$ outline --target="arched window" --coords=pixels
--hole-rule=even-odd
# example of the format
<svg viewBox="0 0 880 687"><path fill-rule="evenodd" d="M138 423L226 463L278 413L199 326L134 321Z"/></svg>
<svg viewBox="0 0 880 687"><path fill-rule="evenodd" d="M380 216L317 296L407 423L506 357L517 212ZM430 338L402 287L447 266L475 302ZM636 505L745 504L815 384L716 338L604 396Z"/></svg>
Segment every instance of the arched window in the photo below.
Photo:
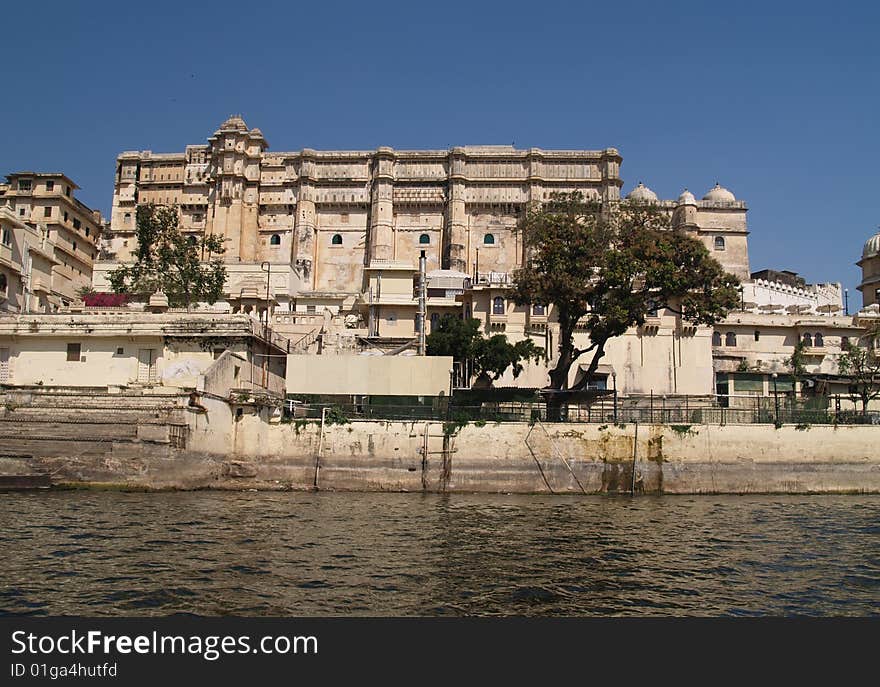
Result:
<svg viewBox="0 0 880 687"><path fill-rule="evenodd" d="M131 213L125 213L124 216L124 224L130 224L131 218ZM65 212L65 220L67 219L66 214Z"/></svg>
<svg viewBox="0 0 880 687"><path fill-rule="evenodd" d="M725 251L725 240L722 236L717 236L714 240L714 246L715 250L720 251Z"/></svg>
<svg viewBox="0 0 880 687"><path fill-rule="evenodd" d="M7 289L8 283L7 276L4 274L0 273L0 292L5 292Z"/></svg>
<svg viewBox="0 0 880 687"><path fill-rule="evenodd" d="M803 333L802 341L804 345L808 347L812 347L813 345L813 339L811 334L809 333L805 333L804 335Z"/></svg>
<svg viewBox="0 0 880 687"><path fill-rule="evenodd" d="M281 239L280 235L276 234L273 234L270 238L270 245L280 245L281 243Z"/></svg>
<svg viewBox="0 0 880 687"><path fill-rule="evenodd" d="M532 316L546 316L546 311L545 306L542 304L533 304L532 309Z"/></svg>
<svg viewBox="0 0 880 687"><path fill-rule="evenodd" d="M815 346L818 347L824 347L824 338L822 333L816 333L815 336Z"/></svg>
<svg viewBox="0 0 880 687"><path fill-rule="evenodd" d="M440 318L439 313L433 312L430 317L430 322L431 332L436 331L439 325Z"/></svg>
<svg viewBox="0 0 880 687"><path fill-rule="evenodd" d="M717 332L713 332L712 341L712 345L715 346L721 346L722 344L722 340L721 333L716 331Z"/></svg>
<svg viewBox="0 0 880 687"><path fill-rule="evenodd" d="M332 237L331 241L331 245L341 245L344 243L343 242L341 234L334 234Z"/></svg>
<svg viewBox="0 0 880 687"><path fill-rule="evenodd" d="M495 243L495 238L493 234L490 233L485 235L483 241L484 245L494 245Z"/></svg>
<svg viewBox="0 0 880 687"><path fill-rule="evenodd" d="M505 311L505 306L503 297L498 296L493 299L493 314L499 315L503 315Z"/></svg>
<svg viewBox="0 0 880 687"><path fill-rule="evenodd" d="M755 330L754 333L754 341L756 341L756 342L760 340L760 332L759 330Z"/></svg>
<svg viewBox="0 0 880 687"><path fill-rule="evenodd" d="M188 242L192 245L194 245L197 243L197 239L196 236L192 235L191 234L188 238Z"/></svg>
<svg viewBox="0 0 880 687"><path fill-rule="evenodd" d="M421 234L419 238L419 244L430 244L430 236L427 234Z"/></svg>
<svg viewBox="0 0 880 687"><path fill-rule="evenodd" d="M727 332L725 336L725 346L736 346L736 337L735 333L731 332Z"/></svg>

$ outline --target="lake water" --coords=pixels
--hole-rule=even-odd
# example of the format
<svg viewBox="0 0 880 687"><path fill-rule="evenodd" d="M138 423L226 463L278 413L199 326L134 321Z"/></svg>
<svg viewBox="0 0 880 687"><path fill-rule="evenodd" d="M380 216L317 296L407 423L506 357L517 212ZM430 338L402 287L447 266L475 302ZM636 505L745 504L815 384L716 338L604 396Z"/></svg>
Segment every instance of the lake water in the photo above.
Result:
<svg viewBox="0 0 880 687"><path fill-rule="evenodd" d="M0 613L99 616L172 614L279 616L344 615L421 616L450 615L880 615L880 497L818 496L583 497L324 493L228 493L0 492Z"/></svg>

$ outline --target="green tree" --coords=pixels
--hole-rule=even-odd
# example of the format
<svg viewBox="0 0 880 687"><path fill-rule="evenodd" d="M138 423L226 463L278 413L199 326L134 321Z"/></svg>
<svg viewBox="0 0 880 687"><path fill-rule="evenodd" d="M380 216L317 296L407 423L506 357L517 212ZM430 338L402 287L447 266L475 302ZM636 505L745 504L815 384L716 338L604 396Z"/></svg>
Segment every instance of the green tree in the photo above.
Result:
<svg viewBox="0 0 880 687"><path fill-rule="evenodd" d="M794 347L791 357L785 359L784 363L790 372L795 383L801 381L806 375L806 360L805 351L806 345L802 339L798 339Z"/></svg>
<svg viewBox="0 0 880 687"><path fill-rule="evenodd" d="M476 356L477 342L482 337L479 320L471 318L465 319L452 315L444 315L426 338L426 351L428 355L437 356L451 356L454 360L459 362L472 359Z"/></svg>
<svg viewBox="0 0 880 687"><path fill-rule="evenodd" d="M838 360L839 373L850 380L849 389L850 395L854 402L857 400L861 402L863 415L867 415L869 403L880 396L880 355L877 350L878 332L873 332L862 338L866 341L864 346L860 346L847 341L842 344L842 353Z"/></svg>
<svg viewBox="0 0 880 687"><path fill-rule="evenodd" d="M544 356L543 348L536 346L532 340L528 338L511 344L503 334L497 334L487 339L483 338L478 340L476 353L474 361L474 369L477 375L488 375L492 381L497 381L508 368L512 368L514 379L523 371L523 362L533 358L536 362Z"/></svg>
<svg viewBox="0 0 880 687"><path fill-rule="evenodd" d="M136 217L136 233L137 245L134 264L118 266L108 277L114 292L148 296L159 291L165 292L171 307L189 307L198 300L213 303L221 298L226 277L226 269L220 256L225 252L222 237L215 235L203 235L199 238L186 236L181 232L177 208L147 204L138 206Z"/></svg>
<svg viewBox="0 0 880 687"><path fill-rule="evenodd" d="M739 304L738 278L725 272L700 241L671 227L668 215L655 205L625 202L608 204L585 201L581 193L555 194L549 202L529 209L519 225L526 257L525 266L515 273L512 297L517 304L553 304L559 327L559 358L549 377L551 389L566 390L571 366L583 355L592 351L592 358L578 388L583 388L592 380L609 340L625 333L630 327L643 325L648 312L665 307L691 323L712 325ZM591 341L584 349L574 346L575 327L584 327Z"/></svg>
<svg viewBox="0 0 880 687"><path fill-rule="evenodd" d="M426 338L427 354L451 356L458 362L471 361L473 375L486 375L493 381L499 379L507 369L512 367L514 377L518 377L523 369L523 362L532 359L539 360L544 354L544 350L536 346L530 338L511 344L503 334L497 334L487 339L482 334L479 320L473 318L465 319L452 315L445 315L439 322L437 327Z"/></svg>
<svg viewBox="0 0 880 687"><path fill-rule="evenodd" d="M80 287L76 292L80 299L85 299L86 297L96 293L94 288L90 285L85 285Z"/></svg>

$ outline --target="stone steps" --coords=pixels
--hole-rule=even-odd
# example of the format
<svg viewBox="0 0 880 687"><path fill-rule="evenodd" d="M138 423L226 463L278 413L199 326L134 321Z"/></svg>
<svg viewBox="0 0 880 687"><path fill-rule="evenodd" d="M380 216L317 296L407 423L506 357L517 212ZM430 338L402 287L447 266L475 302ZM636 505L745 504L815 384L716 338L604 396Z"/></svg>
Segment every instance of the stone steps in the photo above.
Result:
<svg viewBox="0 0 880 687"><path fill-rule="evenodd" d="M0 459L20 457L24 458L37 457L64 457L68 458L87 457L101 457L111 454L113 446L113 440L104 440L100 441L69 437L65 438L37 437L26 438L21 437L10 439L4 438L0 439Z"/></svg>
<svg viewBox="0 0 880 687"><path fill-rule="evenodd" d="M87 441L117 439L130 440L137 436L137 423L129 423L108 422L100 423L74 422L55 422L51 421L37 422L19 422L0 419L0 445L5 446L12 441L34 438L54 440L79 441Z"/></svg>
<svg viewBox="0 0 880 687"><path fill-rule="evenodd" d="M17 394L0 394L0 407L44 409L63 408L124 410L155 411L182 407L181 398L146 398L142 399L105 397L84 396L52 397L30 397Z"/></svg>
<svg viewBox="0 0 880 687"><path fill-rule="evenodd" d="M186 420L184 411L177 409L163 409L158 411L132 410L36 408L20 408L4 412L0 407L0 422L28 424L37 424L51 422L62 424L86 424L90 425L113 424L163 423L184 424Z"/></svg>

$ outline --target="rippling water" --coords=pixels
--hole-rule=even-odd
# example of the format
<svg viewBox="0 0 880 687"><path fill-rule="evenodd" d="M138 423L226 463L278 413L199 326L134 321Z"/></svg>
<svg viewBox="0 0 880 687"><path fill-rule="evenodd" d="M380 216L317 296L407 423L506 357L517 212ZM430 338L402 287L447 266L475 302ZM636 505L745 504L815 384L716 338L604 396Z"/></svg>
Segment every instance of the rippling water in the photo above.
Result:
<svg viewBox="0 0 880 687"><path fill-rule="evenodd" d="M880 500L876 497L589 497L311 493L167 493L50 492L46 493L0 493L0 614L161 615L180 612L207 615L794 615L877 615L880 604Z"/></svg>

